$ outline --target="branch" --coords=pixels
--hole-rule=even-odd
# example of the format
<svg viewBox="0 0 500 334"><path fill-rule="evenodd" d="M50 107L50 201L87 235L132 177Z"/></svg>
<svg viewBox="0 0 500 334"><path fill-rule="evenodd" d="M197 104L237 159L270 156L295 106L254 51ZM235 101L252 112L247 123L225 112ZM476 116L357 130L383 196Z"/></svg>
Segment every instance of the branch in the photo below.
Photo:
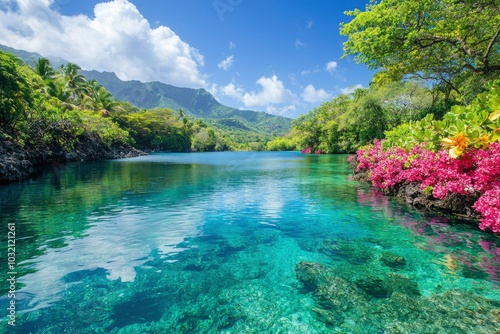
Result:
<svg viewBox="0 0 500 334"><path fill-rule="evenodd" d="M497 27L497 30L495 34L491 40L484 55L483 56L483 63L485 64L485 68L488 68L488 58L490 53L497 38L499 37L500 33L500 23Z"/></svg>

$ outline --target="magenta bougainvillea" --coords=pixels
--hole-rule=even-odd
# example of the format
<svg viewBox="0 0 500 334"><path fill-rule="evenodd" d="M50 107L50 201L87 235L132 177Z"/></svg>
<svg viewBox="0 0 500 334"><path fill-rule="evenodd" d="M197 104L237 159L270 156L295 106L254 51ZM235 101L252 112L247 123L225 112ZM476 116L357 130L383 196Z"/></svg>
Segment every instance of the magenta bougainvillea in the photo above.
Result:
<svg viewBox="0 0 500 334"><path fill-rule="evenodd" d="M424 148L425 144L415 146L409 151L396 147L383 150L381 141L375 141L373 145L361 149L357 151L358 170L365 170L369 171L370 178L374 186L378 188L387 189L404 182L419 182L422 190L427 192L438 199L445 198L451 194L473 195L478 198L473 207L481 215L480 229L488 229L496 233L500 232L500 143L492 143L487 149L470 149L457 159L452 158L447 150L443 149L436 153Z"/></svg>

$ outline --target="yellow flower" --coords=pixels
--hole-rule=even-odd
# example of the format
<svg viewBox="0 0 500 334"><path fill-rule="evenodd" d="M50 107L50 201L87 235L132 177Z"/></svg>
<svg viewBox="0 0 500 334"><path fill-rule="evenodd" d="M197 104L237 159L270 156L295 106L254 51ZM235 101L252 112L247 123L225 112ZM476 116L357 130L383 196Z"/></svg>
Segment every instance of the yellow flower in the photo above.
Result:
<svg viewBox="0 0 500 334"><path fill-rule="evenodd" d="M489 137L488 136L483 134L478 138L476 143L480 144L481 148L483 150L488 148L490 143Z"/></svg>
<svg viewBox="0 0 500 334"><path fill-rule="evenodd" d="M465 136L463 132L462 132L451 138L443 138L441 142L445 145L449 147L449 154L451 158L455 159L463 155L464 150L468 147L469 141L469 139Z"/></svg>

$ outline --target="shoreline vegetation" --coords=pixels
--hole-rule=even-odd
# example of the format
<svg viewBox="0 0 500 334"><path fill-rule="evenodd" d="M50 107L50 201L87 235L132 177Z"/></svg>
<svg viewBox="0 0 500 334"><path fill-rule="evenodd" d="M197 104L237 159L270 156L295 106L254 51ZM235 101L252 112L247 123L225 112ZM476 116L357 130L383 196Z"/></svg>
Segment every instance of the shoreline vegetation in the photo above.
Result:
<svg viewBox="0 0 500 334"><path fill-rule="evenodd" d="M455 106L440 120L436 120L432 117L427 117L417 122L401 125L386 133L383 141L376 140L371 144L362 147L349 160L355 168L354 173L357 179L367 180L377 189L381 189L384 193L400 197L415 207L448 211L470 217L479 218L479 229L500 233L500 136L500 79L487 84L487 91L481 94L468 106Z"/></svg>
<svg viewBox="0 0 500 334"><path fill-rule="evenodd" d="M368 88L353 89L350 94L342 94L294 121L292 132L268 144L280 147L297 145L307 153L356 153L354 177L365 180L386 194L399 196L417 208L452 212L477 219L482 230L500 233L500 27L500 4L491 2L471 2L446 0L439 2L385 0L368 4L364 11L357 9L345 13L353 18L350 22L341 24L340 34L347 37L343 57L353 56L355 61L377 71Z"/></svg>
<svg viewBox="0 0 500 334"><path fill-rule="evenodd" d="M157 151L170 152L198 152L240 150L257 150L262 148L261 135L242 131L232 128L223 129L213 126L209 120L197 118L187 114L181 109L177 111L167 108L140 109L127 102L119 101L96 80L87 80L80 72L80 67L72 63L65 64L56 70L47 58L38 58L32 68L11 53L0 51L0 185L35 177L43 167L61 163L132 157Z"/></svg>
<svg viewBox="0 0 500 334"><path fill-rule="evenodd" d="M182 110L176 111L166 108L141 110L129 103L116 100L104 87L94 80L88 81L80 74L78 65L68 63L55 70L48 59L39 58L32 69L10 53L0 52L0 184L26 178L34 173L37 165L140 155L142 151L193 152L235 150L301 151L310 154L356 153L357 170L354 177L367 179L387 194L400 196L416 207L451 211L480 220L480 229L500 232L500 18L500 4L493 2L470 2L446 0L436 4L424 1L403 2L396 0L386 0L382 2L370 2L363 11L357 9L345 13L353 19L340 25L340 34L346 36L343 57L353 56L355 61L377 71L367 89L355 87L294 120L291 131L269 141L242 142L203 120L190 117Z"/></svg>

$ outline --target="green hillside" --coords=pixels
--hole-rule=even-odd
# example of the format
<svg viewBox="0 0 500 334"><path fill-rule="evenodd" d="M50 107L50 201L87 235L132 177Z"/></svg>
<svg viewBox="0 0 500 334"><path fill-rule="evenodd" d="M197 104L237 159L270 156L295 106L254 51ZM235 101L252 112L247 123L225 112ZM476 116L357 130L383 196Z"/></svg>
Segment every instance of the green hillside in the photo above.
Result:
<svg viewBox="0 0 500 334"><path fill-rule="evenodd" d="M127 81L120 80L115 73L80 70L80 74L84 76L88 81L95 80L114 96L117 100L128 102L141 109L162 109L167 108L176 111L183 110L186 115L202 120L218 130L223 131L228 138L236 143L242 144L242 148L249 145L254 149L261 149L265 142L290 131L292 120L284 117L248 110L241 110L220 104L210 93L203 89L182 88L158 82L143 83L135 80ZM0 44L0 49L12 53L32 67L36 60L43 57L39 54L11 48ZM69 63L63 59L50 57L51 64L56 68Z"/></svg>
<svg viewBox="0 0 500 334"><path fill-rule="evenodd" d="M222 105L208 92L204 89L196 89L176 87L171 85L158 82L143 83L135 80L129 81L122 81L113 72L83 71L81 73L88 78L97 80L118 99L129 102L138 107L147 109L156 108L169 108L175 110L183 109L187 114L198 118L209 119L211 124L223 127L232 127L244 131L254 131L264 134L277 135L285 133L291 129L291 119L280 116L271 115L264 112L259 112L248 110L241 110Z"/></svg>

